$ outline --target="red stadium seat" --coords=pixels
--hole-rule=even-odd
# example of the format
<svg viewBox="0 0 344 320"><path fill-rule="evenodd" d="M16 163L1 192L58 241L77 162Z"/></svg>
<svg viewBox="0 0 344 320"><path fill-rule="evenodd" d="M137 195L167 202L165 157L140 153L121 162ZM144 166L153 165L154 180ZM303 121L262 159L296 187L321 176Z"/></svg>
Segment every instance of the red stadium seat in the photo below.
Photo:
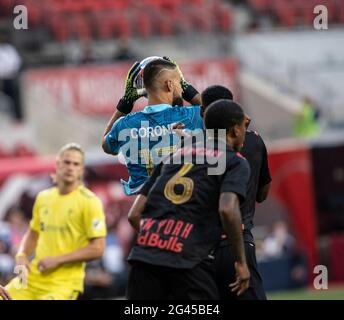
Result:
<svg viewBox="0 0 344 320"><path fill-rule="evenodd" d="M152 25L151 20L148 14L144 12L141 12L134 16L134 17L131 22L133 26L133 24L135 24L137 29L140 36L144 38L150 37L152 34Z"/></svg>
<svg viewBox="0 0 344 320"><path fill-rule="evenodd" d="M291 28L295 26L297 22L297 12L295 7L293 7L286 3L279 0L274 3L274 11L281 24L283 25Z"/></svg>
<svg viewBox="0 0 344 320"><path fill-rule="evenodd" d="M229 11L224 10L221 12L220 13L218 18L219 28L222 32L226 32L230 31L232 27L233 21L232 13Z"/></svg>
<svg viewBox="0 0 344 320"><path fill-rule="evenodd" d="M194 28L197 30L200 30L204 32L209 32L212 30L213 26L213 21L214 21L213 17L213 13L208 10L202 9L203 8L199 8L194 10L192 8L188 18L193 21Z"/></svg>
<svg viewBox="0 0 344 320"><path fill-rule="evenodd" d="M156 28L156 29L160 35L165 36L170 36L174 33L172 20L170 17L166 16L167 17L162 16L158 16L154 18L154 21L157 27Z"/></svg>
<svg viewBox="0 0 344 320"><path fill-rule="evenodd" d="M26 1L25 6L27 7L28 13L28 20L29 28L38 26L41 22L42 18L42 8L39 7L39 3L38 5L37 2L30 0L32 1Z"/></svg>
<svg viewBox="0 0 344 320"><path fill-rule="evenodd" d="M180 11L179 9L181 2L180 0L171 1L167 0L158 0L159 3L160 1L160 9L165 10L169 13L171 14L175 14Z"/></svg>
<svg viewBox="0 0 344 320"><path fill-rule="evenodd" d="M343 235L335 234L337 235L332 235L330 238L330 247L329 251L330 257L330 268L329 273L331 276L331 280L336 281L344 281L344 262L343 258L344 254L344 237Z"/></svg>
<svg viewBox="0 0 344 320"><path fill-rule="evenodd" d="M180 33L187 33L193 31L193 27L192 22L187 15L178 13L177 15L171 16L172 22L173 23L175 32Z"/></svg>
<svg viewBox="0 0 344 320"><path fill-rule="evenodd" d="M13 14L13 8L15 4L16 1L14 0L1 0L0 3L0 16L9 16Z"/></svg>
<svg viewBox="0 0 344 320"><path fill-rule="evenodd" d="M115 29L115 34L120 38L126 38L130 37L132 32L130 24L127 17L121 15L117 19L116 18L114 23Z"/></svg>
<svg viewBox="0 0 344 320"><path fill-rule="evenodd" d="M94 16L96 24L97 32L98 37L102 39L110 39L113 37L114 33L114 26L115 20L110 16L106 13L99 13L99 12L95 15Z"/></svg>
<svg viewBox="0 0 344 320"><path fill-rule="evenodd" d="M88 40L91 38L91 34L90 25L87 19L84 15L78 14L80 15L74 15L70 22L70 27L73 32L77 35L78 39L83 40Z"/></svg>
<svg viewBox="0 0 344 320"><path fill-rule="evenodd" d="M338 18L340 23L344 23L344 4L341 6L340 7L338 12Z"/></svg>
<svg viewBox="0 0 344 320"><path fill-rule="evenodd" d="M69 37L70 36L68 22L62 15L52 15L50 19L50 25L54 36L57 41L62 42L66 41Z"/></svg>
<svg viewBox="0 0 344 320"><path fill-rule="evenodd" d="M254 7L254 9L258 11L258 12L267 11L267 10L269 7L269 0L249 0L250 4Z"/></svg>

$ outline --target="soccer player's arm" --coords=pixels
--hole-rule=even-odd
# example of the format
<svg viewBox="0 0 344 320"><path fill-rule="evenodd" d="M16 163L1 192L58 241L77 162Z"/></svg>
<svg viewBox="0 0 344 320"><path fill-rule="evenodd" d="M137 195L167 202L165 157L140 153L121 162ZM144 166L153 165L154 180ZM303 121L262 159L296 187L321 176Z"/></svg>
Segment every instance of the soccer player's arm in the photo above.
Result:
<svg viewBox="0 0 344 320"><path fill-rule="evenodd" d="M154 170L151 177L148 179L141 189L138 196L136 198L128 214L128 220L132 227L138 232L139 232L141 215L144 209L147 199L149 192L159 176L160 176L162 164L161 162Z"/></svg>
<svg viewBox="0 0 344 320"><path fill-rule="evenodd" d="M36 248L40 230L40 224L39 213L38 209L40 205L40 194L36 198L33 208L32 214L32 218L28 229L24 235L21 241L19 246L18 251L15 257L16 265L25 266L30 271L30 264L29 257L32 256Z"/></svg>
<svg viewBox="0 0 344 320"><path fill-rule="evenodd" d="M261 141L262 145L262 162L259 175L258 187L257 191L256 200L259 204L260 203L266 200L268 196L271 184L272 179L271 178L268 162L268 158L266 146L265 146L264 142L261 137L259 137Z"/></svg>
<svg viewBox="0 0 344 320"><path fill-rule="evenodd" d="M119 152L120 147L118 139L120 116L116 121L112 122L111 127L108 126L105 131L103 136L102 143L102 147L104 152L108 154L117 155Z"/></svg>
<svg viewBox="0 0 344 320"><path fill-rule="evenodd" d="M239 295L247 289L249 285L249 278L250 276L247 265L242 234L242 226L240 204L245 199L250 170L246 160L239 158L235 158L227 168L222 181L220 198L219 203L219 212L221 219L223 228L228 238L232 256L234 257L236 273L236 281L230 285L232 291L237 293Z"/></svg>
<svg viewBox="0 0 344 320"><path fill-rule="evenodd" d="M190 104L196 106L200 106L202 104L201 101L201 94L199 93L197 93L192 99L190 102Z"/></svg>

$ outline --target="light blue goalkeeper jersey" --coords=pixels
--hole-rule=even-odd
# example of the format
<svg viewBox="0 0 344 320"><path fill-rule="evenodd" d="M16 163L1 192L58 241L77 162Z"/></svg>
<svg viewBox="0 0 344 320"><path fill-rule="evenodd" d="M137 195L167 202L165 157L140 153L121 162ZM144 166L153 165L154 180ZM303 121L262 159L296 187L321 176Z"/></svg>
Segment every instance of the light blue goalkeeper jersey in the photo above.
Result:
<svg viewBox="0 0 344 320"><path fill-rule="evenodd" d="M156 105L148 106L140 112L132 113L118 119L113 125L111 131L107 134L106 139L107 149L113 154L117 154L121 152L124 156L129 175L129 181L120 180L127 195L132 195L137 193L141 188L144 183L151 174L155 166L160 163L165 156L177 149L180 141L180 137L172 131L174 124L182 122L187 130L195 130L203 128L203 124L199 106L183 107L173 107L167 104Z"/></svg>

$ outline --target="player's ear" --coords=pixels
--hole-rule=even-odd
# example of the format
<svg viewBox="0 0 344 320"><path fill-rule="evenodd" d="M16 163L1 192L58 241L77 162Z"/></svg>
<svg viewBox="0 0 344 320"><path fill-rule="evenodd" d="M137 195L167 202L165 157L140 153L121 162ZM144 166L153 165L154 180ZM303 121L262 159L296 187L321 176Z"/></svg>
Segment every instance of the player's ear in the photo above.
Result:
<svg viewBox="0 0 344 320"><path fill-rule="evenodd" d="M228 131L231 136L231 137L235 138L239 136L240 134L240 129L238 125L237 124L235 125L231 128L230 127Z"/></svg>
<svg viewBox="0 0 344 320"><path fill-rule="evenodd" d="M233 135L234 137L238 137L240 134L240 126L236 124L232 129Z"/></svg>
<svg viewBox="0 0 344 320"><path fill-rule="evenodd" d="M245 115L245 126L247 130L249 126L250 125L251 119L246 113Z"/></svg>
<svg viewBox="0 0 344 320"><path fill-rule="evenodd" d="M174 88L173 83L171 80L170 80L166 80L166 86L169 92L173 92L173 86Z"/></svg>

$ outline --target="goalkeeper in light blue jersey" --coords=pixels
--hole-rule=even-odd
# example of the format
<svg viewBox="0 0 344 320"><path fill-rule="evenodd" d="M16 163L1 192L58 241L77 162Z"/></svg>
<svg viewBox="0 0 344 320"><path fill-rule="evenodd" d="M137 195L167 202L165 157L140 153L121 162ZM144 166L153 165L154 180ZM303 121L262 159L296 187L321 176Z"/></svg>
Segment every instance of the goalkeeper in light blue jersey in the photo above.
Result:
<svg viewBox="0 0 344 320"><path fill-rule="evenodd" d="M203 128L202 118L200 112L200 95L191 85L186 82L178 66L167 58L154 60L146 65L143 76L143 80L148 99L148 105L140 112L130 113L136 100L141 97L133 85L134 79L140 70L138 62L134 64L128 73L126 81L125 95L119 102L116 110L105 129L102 145L104 152L115 155L121 152L125 159L129 175L129 181L121 180L126 194L131 195L136 194L151 174L155 166L168 154L177 150L180 142L180 136L174 133L173 129L176 124L182 124L186 130L195 130ZM198 106L183 107L183 98L187 101Z"/></svg>

